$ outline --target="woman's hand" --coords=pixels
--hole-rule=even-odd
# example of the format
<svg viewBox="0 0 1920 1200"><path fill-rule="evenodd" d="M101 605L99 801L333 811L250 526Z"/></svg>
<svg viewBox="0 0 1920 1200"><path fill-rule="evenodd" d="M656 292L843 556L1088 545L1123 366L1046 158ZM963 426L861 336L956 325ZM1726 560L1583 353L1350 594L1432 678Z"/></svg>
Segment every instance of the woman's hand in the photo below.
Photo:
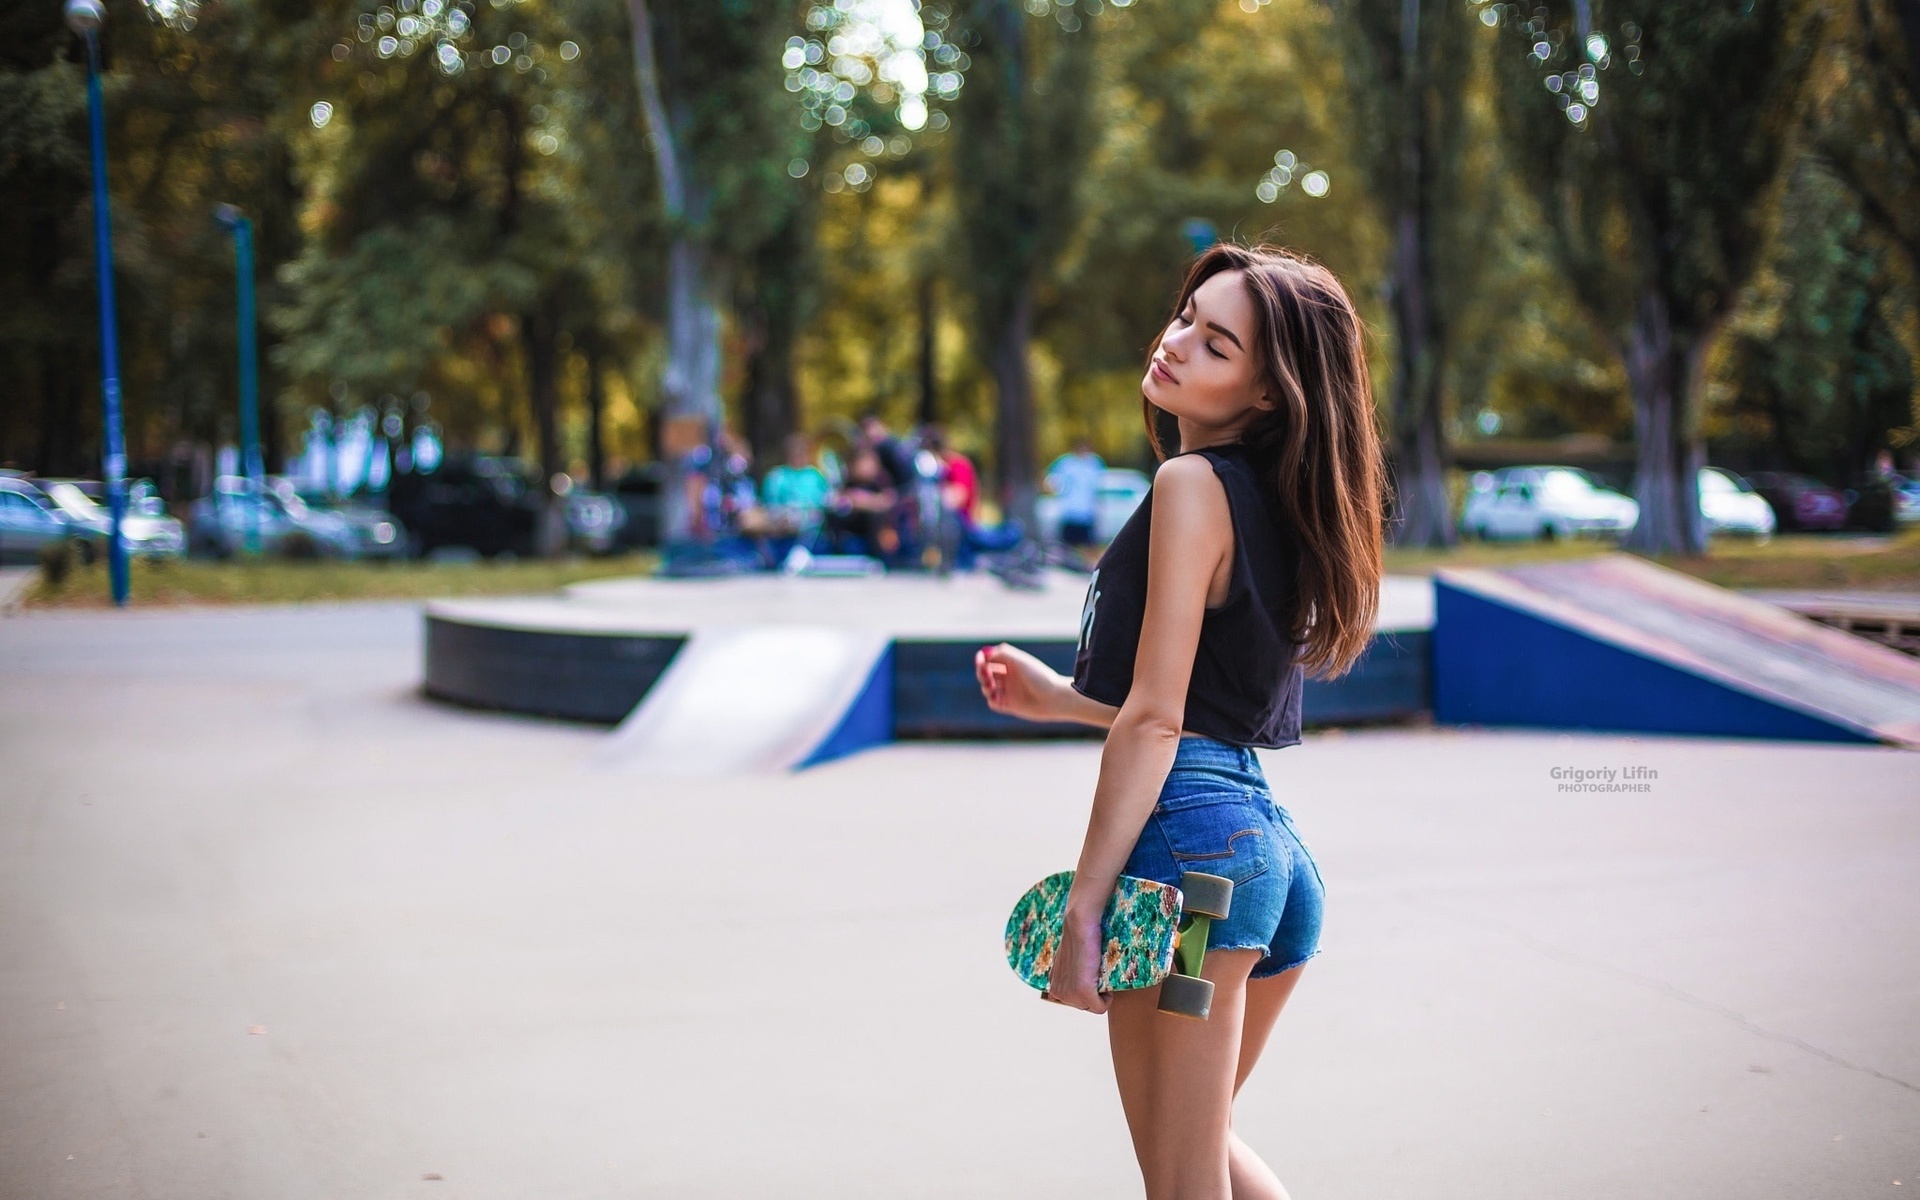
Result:
<svg viewBox="0 0 1920 1200"><path fill-rule="evenodd" d="M1057 702L1063 678L1031 654L1004 642L979 649L975 657L976 676L990 710L1026 720L1042 722L1060 719Z"/></svg>
<svg viewBox="0 0 1920 1200"><path fill-rule="evenodd" d="M1054 958L1043 997L1058 1003L1097 1014L1106 1013L1110 997L1098 991L1098 979L1103 955L1101 913L1097 912L1088 915L1078 910L1070 900L1064 922L1061 939Z"/></svg>

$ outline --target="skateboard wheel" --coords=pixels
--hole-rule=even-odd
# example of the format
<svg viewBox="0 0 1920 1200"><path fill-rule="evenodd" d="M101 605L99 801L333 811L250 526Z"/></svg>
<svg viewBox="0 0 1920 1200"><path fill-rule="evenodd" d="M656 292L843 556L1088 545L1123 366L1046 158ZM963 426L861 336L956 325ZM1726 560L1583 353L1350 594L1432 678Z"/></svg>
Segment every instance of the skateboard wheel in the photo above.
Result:
<svg viewBox="0 0 1920 1200"><path fill-rule="evenodd" d="M1185 912L1220 919L1228 917L1234 884L1232 880L1219 876L1190 871L1183 874L1180 885Z"/></svg>
<svg viewBox="0 0 1920 1200"><path fill-rule="evenodd" d="M1175 974L1166 977L1161 983L1158 1004L1158 1011L1200 1020L1208 1019L1215 986L1211 981L1191 976Z"/></svg>

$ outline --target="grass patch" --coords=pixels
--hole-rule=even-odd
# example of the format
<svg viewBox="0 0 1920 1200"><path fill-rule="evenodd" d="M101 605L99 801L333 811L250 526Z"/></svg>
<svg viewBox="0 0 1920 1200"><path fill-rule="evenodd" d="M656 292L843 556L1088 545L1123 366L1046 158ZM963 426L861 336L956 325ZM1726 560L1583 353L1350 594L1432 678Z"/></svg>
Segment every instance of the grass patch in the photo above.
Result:
<svg viewBox="0 0 1920 1200"><path fill-rule="evenodd" d="M659 560L653 552L602 558L444 562L363 562L262 560L217 562L196 560L134 561L131 569L131 604L140 606L215 605L381 600L414 600L450 597L551 592L571 583L614 577L651 574ZM112 606L105 564L74 565L61 586L50 586L44 576L32 584L22 600L27 608L103 608Z"/></svg>
<svg viewBox="0 0 1920 1200"><path fill-rule="evenodd" d="M1920 590L1920 527L1889 536L1798 534L1777 535L1764 545L1745 539L1716 539L1705 556L1657 556L1650 560L1726 588ZM1498 567L1568 560L1620 552L1607 544L1590 542L1467 542L1452 550L1388 548L1385 568L1391 573L1426 574L1438 567Z"/></svg>
<svg viewBox="0 0 1920 1200"><path fill-rule="evenodd" d="M1452 549L1440 549L1388 547L1384 553L1385 571L1396 574L1429 574L1438 567L1500 567L1580 559L1613 552L1609 544L1592 541L1464 541Z"/></svg>
<svg viewBox="0 0 1920 1200"><path fill-rule="evenodd" d="M1661 558L1654 560L1718 585L1733 588L1920 590L1920 528L1910 528L1890 536L1793 534L1777 536L1765 547L1736 542L1715 545L1708 556Z"/></svg>

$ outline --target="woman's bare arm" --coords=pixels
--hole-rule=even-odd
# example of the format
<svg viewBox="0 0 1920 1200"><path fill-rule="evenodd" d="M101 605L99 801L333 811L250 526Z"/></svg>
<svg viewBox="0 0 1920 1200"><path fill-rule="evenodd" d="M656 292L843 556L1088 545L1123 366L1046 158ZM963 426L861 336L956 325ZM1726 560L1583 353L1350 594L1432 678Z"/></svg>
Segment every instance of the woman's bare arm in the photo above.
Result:
<svg viewBox="0 0 1920 1200"><path fill-rule="evenodd" d="M1004 642L980 648L975 657L976 676L991 711L1036 722L1072 721L1109 729L1120 709L1085 696L1072 688L1070 678L1057 672L1029 652Z"/></svg>

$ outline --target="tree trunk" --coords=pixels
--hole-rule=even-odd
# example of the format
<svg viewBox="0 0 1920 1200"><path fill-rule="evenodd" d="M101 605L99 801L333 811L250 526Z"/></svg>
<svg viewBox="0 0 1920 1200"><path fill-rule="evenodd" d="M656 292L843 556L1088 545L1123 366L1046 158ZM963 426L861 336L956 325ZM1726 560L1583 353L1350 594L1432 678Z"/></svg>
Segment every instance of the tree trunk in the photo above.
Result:
<svg viewBox="0 0 1920 1200"><path fill-rule="evenodd" d="M605 465L604 424L605 395L601 356L596 348L590 344L586 352L587 372L588 438L588 463L589 485L596 492L605 490Z"/></svg>
<svg viewBox="0 0 1920 1200"><path fill-rule="evenodd" d="M793 349L797 331L791 293L769 297L764 289L788 287L790 281L771 282L763 272L757 284L763 291L744 305L746 371L741 400L741 432L749 445L757 468L769 467L783 461L784 440L798 428L798 408L793 376Z"/></svg>
<svg viewBox="0 0 1920 1200"><path fill-rule="evenodd" d="M990 367L997 391L996 454L1004 515L1019 519L1030 530L1035 530L1036 466L1033 396L1028 352L1032 334L1033 304L1031 284L1022 285L992 350Z"/></svg>
<svg viewBox="0 0 1920 1200"><path fill-rule="evenodd" d="M1396 328L1396 366L1392 389L1394 456L1398 518L1392 525L1393 542L1401 546L1446 547L1458 542L1446 488L1441 419L1441 377L1436 363L1438 341L1428 287L1426 228L1418 186L1404 204L1397 224L1392 289Z"/></svg>
<svg viewBox="0 0 1920 1200"><path fill-rule="evenodd" d="M918 334L918 418L922 426L938 422L937 370L936 353L937 316L934 278L929 274L920 284L918 299L919 328Z"/></svg>
<svg viewBox="0 0 1920 1200"><path fill-rule="evenodd" d="M1704 445L1690 427L1689 414L1703 338L1683 344L1673 325L1670 307L1658 292L1650 288L1642 294L1622 355L1634 406L1637 444L1635 494L1639 509L1638 520L1622 546L1640 554L1699 554L1705 552L1705 535L1698 502L1698 471L1704 464Z"/></svg>
<svg viewBox="0 0 1920 1200"><path fill-rule="evenodd" d="M720 316L703 283L704 248L684 233L675 238L669 254L668 355L662 379L663 407L669 442L675 450L666 456L663 522L663 538L672 543L695 536L695 515L686 495L684 457L691 444L714 438L720 428Z"/></svg>
<svg viewBox="0 0 1920 1200"><path fill-rule="evenodd" d="M705 193L692 179L690 156L673 120L663 93L656 47L656 26L648 0L628 0L637 86L654 156L665 212L675 231L669 255L667 319L668 354L662 380L664 421L662 542L684 542L694 534L694 516L685 485L684 454L701 435L710 440L721 424L719 318L699 229L704 217Z"/></svg>
<svg viewBox="0 0 1920 1200"><path fill-rule="evenodd" d="M527 360L529 391L536 434L538 477L534 490L538 505L534 552L541 557L556 557L564 551L567 539L562 500L554 494L553 481L562 470L557 428L558 388L558 353L556 343L557 328L551 299L543 299L534 310L521 316L522 337Z"/></svg>

